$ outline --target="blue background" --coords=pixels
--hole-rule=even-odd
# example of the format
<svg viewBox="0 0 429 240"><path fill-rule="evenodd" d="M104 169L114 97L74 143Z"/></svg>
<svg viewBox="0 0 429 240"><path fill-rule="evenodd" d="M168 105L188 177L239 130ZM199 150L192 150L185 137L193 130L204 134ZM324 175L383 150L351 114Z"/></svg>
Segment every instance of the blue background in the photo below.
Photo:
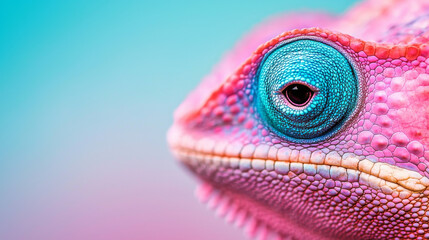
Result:
<svg viewBox="0 0 429 240"><path fill-rule="evenodd" d="M236 1L222 0L210 2L202 1L157 1L153 3L141 1L14 1L2 0L0 7L0 239L242 239L243 235L240 230L228 226L192 196L196 183L171 157L165 141L165 134L172 121L172 112L200 80L235 42L256 24L271 15L305 9L312 9L340 13L351 5L352 1Z"/></svg>

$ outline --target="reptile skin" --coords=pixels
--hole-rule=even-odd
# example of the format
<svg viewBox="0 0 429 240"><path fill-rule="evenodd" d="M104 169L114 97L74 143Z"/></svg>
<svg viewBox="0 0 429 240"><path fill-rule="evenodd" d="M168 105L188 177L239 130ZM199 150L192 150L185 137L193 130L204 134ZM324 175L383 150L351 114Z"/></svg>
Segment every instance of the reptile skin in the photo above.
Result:
<svg viewBox="0 0 429 240"><path fill-rule="evenodd" d="M203 182L198 194L230 222L247 226L248 234L265 238L277 237L281 239L429 239L429 58L429 1L383 1L375 0L361 3L340 17L318 14L291 14L274 18L260 25L240 42L183 102L174 114L174 123L168 134L168 141L174 155Z"/></svg>

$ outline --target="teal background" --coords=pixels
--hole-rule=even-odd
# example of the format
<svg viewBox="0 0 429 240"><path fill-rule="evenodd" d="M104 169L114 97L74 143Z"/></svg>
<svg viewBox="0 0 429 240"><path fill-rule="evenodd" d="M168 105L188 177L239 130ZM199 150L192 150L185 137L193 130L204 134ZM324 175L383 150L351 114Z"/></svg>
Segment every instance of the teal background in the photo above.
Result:
<svg viewBox="0 0 429 240"><path fill-rule="evenodd" d="M313 9L339 13L348 8L354 1L236 1L155 1L14 1L2 0L0 4L0 239L230 239L244 239L241 231L228 226L192 196L197 182L170 157L164 135L172 121L172 112L200 80L235 42L255 25L267 17L280 12Z"/></svg>

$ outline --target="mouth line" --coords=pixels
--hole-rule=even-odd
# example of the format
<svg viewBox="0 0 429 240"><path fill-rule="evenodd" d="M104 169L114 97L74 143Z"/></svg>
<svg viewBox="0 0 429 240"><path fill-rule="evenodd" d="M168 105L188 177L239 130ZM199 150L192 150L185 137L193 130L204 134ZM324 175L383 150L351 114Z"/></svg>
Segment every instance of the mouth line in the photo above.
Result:
<svg viewBox="0 0 429 240"><path fill-rule="evenodd" d="M303 173L313 175L320 174L322 177L337 180L353 182L358 182L380 190L387 194L397 193L399 197L404 198L408 197L413 193L422 193L429 196L429 179L414 171L397 167L391 164L378 162L374 163L367 159L360 160L355 157L348 157L344 159L332 158L326 157L325 159L315 158L311 158L304 162L299 158L292 158L277 160L264 159L235 156L218 155L181 147L172 149L174 155L182 162L191 166L206 165L218 168L222 167L226 168L237 169L244 172L249 170L258 171L274 171L280 174L287 174L291 172L297 175Z"/></svg>

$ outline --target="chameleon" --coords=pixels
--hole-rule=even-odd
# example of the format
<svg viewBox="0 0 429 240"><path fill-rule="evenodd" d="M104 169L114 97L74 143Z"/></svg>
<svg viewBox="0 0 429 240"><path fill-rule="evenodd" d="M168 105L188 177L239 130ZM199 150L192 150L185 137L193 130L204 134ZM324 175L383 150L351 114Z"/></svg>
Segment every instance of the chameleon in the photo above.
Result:
<svg viewBox="0 0 429 240"><path fill-rule="evenodd" d="M234 47L175 111L173 124L168 131L167 140L174 156L202 182L197 194L229 222L244 226L251 237L287 239L429 239L429 5L429 1L369 0L357 4L341 16L319 13L292 13L271 18L257 26Z"/></svg>

